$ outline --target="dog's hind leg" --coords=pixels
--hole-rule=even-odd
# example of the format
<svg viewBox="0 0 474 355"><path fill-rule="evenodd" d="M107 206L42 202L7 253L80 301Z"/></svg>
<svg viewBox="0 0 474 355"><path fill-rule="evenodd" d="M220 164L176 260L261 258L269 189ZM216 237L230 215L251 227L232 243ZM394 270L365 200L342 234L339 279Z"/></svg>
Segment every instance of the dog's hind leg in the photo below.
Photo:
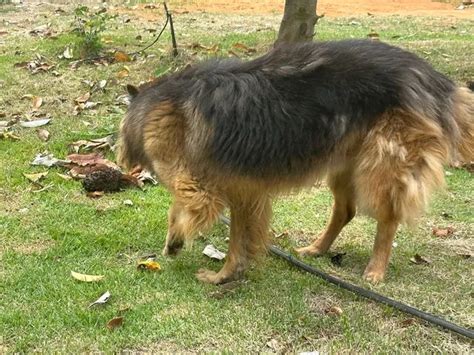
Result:
<svg viewBox="0 0 474 355"><path fill-rule="evenodd" d="M231 215L230 238L228 252L225 263L221 270L217 272L205 269L200 269L196 275L198 279L204 282L216 284L220 284L239 279L243 277L244 272L248 266L251 260L264 252L268 244L269 234L269 225L271 214L271 203L268 196L261 196L250 199L244 198L235 199L230 203Z"/></svg>
<svg viewBox="0 0 474 355"><path fill-rule="evenodd" d="M331 218L324 232L311 244L305 247L295 250L301 255L321 255L328 251L330 247L339 234L343 227L352 220L356 212L354 189L352 179L352 173L349 171L345 171L347 172L330 175L327 180L329 186L333 192L334 202Z"/></svg>
<svg viewBox="0 0 474 355"><path fill-rule="evenodd" d="M354 183L359 209L377 220L377 231L372 256L364 272L364 278L372 283L376 283L383 280L389 261L393 241L398 225L402 223L414 225L418 216L422 214L431 194L435 189L443 186L444 180L444 172L443 165L448 159L448 146L441 127L433 120L413 114L400 111L388 112L367 135L362 145L354 176Z"/></svg>
<svg viewBox="0 0 474 355"><path fill-rule="evenodd" d="M380 220L377 225L377 232L371 258L364 272L364 279L373 283L377 283L383 280L388 263L390 258L393 240L399 223L395 220L384 221Z"/></svg>

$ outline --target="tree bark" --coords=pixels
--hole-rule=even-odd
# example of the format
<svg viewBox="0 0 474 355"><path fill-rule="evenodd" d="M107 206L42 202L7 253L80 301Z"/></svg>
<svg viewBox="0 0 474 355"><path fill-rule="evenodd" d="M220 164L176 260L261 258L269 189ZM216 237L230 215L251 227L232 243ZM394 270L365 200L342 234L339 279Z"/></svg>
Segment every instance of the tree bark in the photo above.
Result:
<svg viewBox="0 0 474 355"><path fill-rule="evenodd" d="M311 41L314 35L314 27L318 19L316 11L317 0L285 0L285 4L284 15L281 23L277 40L274 45L277 45L283 43L292 43L306 41Z"/></svg>

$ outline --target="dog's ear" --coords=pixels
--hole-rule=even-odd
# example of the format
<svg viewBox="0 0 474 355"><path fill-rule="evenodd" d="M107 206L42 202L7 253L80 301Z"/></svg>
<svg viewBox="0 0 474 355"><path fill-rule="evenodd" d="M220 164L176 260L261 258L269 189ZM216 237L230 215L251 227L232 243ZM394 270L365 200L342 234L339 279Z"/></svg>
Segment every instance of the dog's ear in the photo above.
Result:
<svg viewBox="0 0 474 355"><path fill-rule="evenodd" d="M139 89L135 86L130 84L127 84L126 87L128 93L131 99L135 98L139 93Z"/></svg>

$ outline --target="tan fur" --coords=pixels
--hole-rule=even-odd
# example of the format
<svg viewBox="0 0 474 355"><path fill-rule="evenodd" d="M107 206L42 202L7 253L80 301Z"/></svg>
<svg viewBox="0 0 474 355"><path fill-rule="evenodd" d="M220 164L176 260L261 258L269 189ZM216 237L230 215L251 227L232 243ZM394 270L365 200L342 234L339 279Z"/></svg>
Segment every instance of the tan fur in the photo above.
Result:
<svg viewBox="0 0 474 355"><path fill-rule="evenodd" d="M354 181L358 206L362 211L379 220L394 219L402 223L414 224L415 220L423 211L433 190L444 185L444 175L443 164L448 162L449 147L439 126L432 121L406 113L398 111L389 113L370 131L363 141L360 154L356 159Z"/></svg>
<svg viewBox="0 0 474 355"><path fill-rule="evenodd" d="M459 88L454 95L454 117L459 128L460 134L460 138L456 148L459 155L459 160L468 162L474 160L474 93L466 88Z"/></svg>
<svg viewBox="0 0 474 355"><path fill-rule="evenodd" d="M143 132L143 152L162 182L172 193L174 200L169 212L169 225L164 254L174 254L186 240L191 240L198 232L210 227L226 207L230 208L232 222L229 249L225 264L219 272L200 270L196 276L203 281L217 284L240 278L252 260L263 254L269 243L269 226L271 215L271 200L273 195L309 186L326 174L335 199L331 220L325 230L311 245L298 250L300 254L312 255L321 254L328 250L342 229L354 216L357 208L375 218L377 222L377 232L372 256L364 274L369 281L377 282L383 279L390 255L393 238L400 223L413 224L424 209L432 192L444 184L444 166L449 160L453 143L447 141L441 127L433 120L422 116L418 113L398 110L386 112L368 132L357 132L347 136L338 145L331 156L313 162L314 170L304 176L275 176L269 179L260 179L243 176L230 175L205 156L204 149L196 143L213 134L197 111L184 105L184 112L177 110L171 102L160 104L148 113ZM460 133L457 149L463 158L472 159L474 148L473 94L460 88L454 97L455 117ZM128 147L121 147L121 156L126 156Z"/></svg>

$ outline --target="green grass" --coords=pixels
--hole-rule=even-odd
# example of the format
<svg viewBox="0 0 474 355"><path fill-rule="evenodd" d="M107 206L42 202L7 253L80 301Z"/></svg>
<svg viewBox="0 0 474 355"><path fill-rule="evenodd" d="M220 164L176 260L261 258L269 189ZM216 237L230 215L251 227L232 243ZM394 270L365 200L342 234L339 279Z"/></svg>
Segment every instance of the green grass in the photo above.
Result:
<svg viewBox="0 0 474 355"><path fill-rule="evenodd" d="M117 130L124 109L115 105L115 98L124 92L124 83L137 83L165 70L172 70L214 54L189 48L193 42L208 46L219 44L218 55L226 56L236 42L243 43L263 54L277 35L274 29L259 30L261 18L189 14L175 17L181 56L174 62L169 55L169 39L167 35L148 52L156 57L125 64L131 69L129 78L117 79L116 75L125 65L82 66L75 71L69 69L69 61L56 59L67 44L74 44L75 36L63 32L56 40L35 38L24 34L24 29L10 31L0 50L0 70L1 86L0 110L8 119L16 113L23 115L30 111L31 102L20 98L26 94L38 95L45 99L40 111L52 114L51 139L45 143L38 139L34 130L16 129L20 141L0 140L0 352L73 352L141 350L179 352L228 350L234 352L278 351L283 352L311 351L330 352L421 352L466 353L472 350L472 342L421 322L403 326L408 316L355 296L299 271L280 260L269 257L248 271L246 282L220 299L212 297L216 287L199 283L193 276L199 267L220 268L222 263L208 260L200 251L210 241L225 251L228 232L223 226L217 226L176 259L157 258L164 270L158 273L137 272L135 265L140 256L161 251L166 231L166 218L171 196L161 187L147 187L144 191L131 189L95 200L86 197L78 182L63 180L55 174L61 169L51 168L45 182L53 187L39 193L33 192L23 173L46 171L29 165L36 153L46 150L61 158L67 154L67 145L75 140L101 136ZM362 281L361 274L369 258L375 227L373 220L359 215L344 231L332 250L346 253L342 267L333 266L328 257L305 260L318 268L468 327L473 327L472 259L464 259L456 253L467 249L472 251L474 228L473 197L474 179L467 171L450 169L447 190L436 195L426 216L415 230L400 229L386 282L374 287ZM470 80L474 71L472 21L443 18L364 17L348 19L321 20L317 28L317 39L364 38L371 30L379 33L381 39L415 51L458 82ZM331 196L326 187L279 199L275 202L273 228L289 233L275 242L288 250L308 241L323 228L331 210ZM104 35L114 41L106 45L110 48L137 49L135 36L141 32L146 42L152 36L143 31L144 22L134 20L125 26L118 17L115 25ZM79 116L73 116L74 99L88 90L83 80L109 80L105 92L94 93L92 100L102 103L96 111L85 111ZM37 52L56 62L60 78L49 73L32 75L24 69L13 69L14 63L32 59ZM51 22L54 29L67 30L71 14L41 18L39 13L35 23ZM89 284L76 282L69 276L71 271L106 275L102 282ZM124 327L110 332L104 325L126 306L131 308L124 313ZM457 233L446 239L433 238L431 227L452 225ZM88 305L108 289L113 295L108 305L89 310ZM408 261L416 252L434 261L426 266L412 264ZM340 317L327 315L324 309L337 305L344 311ZM277 16L267 19L277 29ZM133 200L133 207L122 204L125 199ZM273 339L276 345L273 349L266 344Z"/></svg>

